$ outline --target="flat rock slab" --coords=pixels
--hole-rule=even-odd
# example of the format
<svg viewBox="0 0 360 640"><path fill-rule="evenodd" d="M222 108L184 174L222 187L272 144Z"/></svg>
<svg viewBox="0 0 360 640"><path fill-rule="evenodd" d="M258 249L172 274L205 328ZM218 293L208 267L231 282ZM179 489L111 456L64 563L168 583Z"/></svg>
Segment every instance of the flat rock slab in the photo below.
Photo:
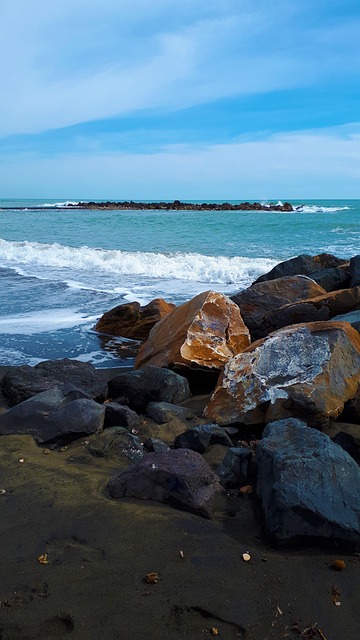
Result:
<svg viewBox="0 0 360 640"><path fill-rule="evenodd" d="M266 338L253 343L246 351L232 359L225 367L217 387L204 412L207 419L222 425L237 423L252 424L267 423L278 419L290 417L305 418L310 425L317 426L326 424L340 415L346 402L355 397L360 379L360 335L347 323L318 322L296 325L282 329L271 334Z"/></svg>
<svg viewBox="0 0 360 640"><path fill-rule="evenodd" d="M201 455L193 451L183 449L147 454L142 460L110 479L109 484L110 495L114 498L131 497L146 500L154 500L171 504L179 508L190 511L206 518L211 518L213 514L213 500L217 492L221 491L220 481L203 459Z"/></svg>
<svg viewBox="0 0 360 640"><path fill-rule="evenodd" d="M61 360L44 361L33 367L26 365L15 367L7 372L0 382L1 391L8 400L11 406L15 405L37 394L52 388L64 385L69 383L84 393L89 397L98 401L103 401L106 397L106 385L100 373L90 364L66 358Z"/></svg>
<svg viewBox="0 0 360 640"><path fill-rule="evenodd" d="M160 366L175 367L173 366L201 367L209 369L220 369L231 357L240 352L250 344L250 334L242 319L238 306L223 294L213 291L207 291L198 295L175 309L152 328L147 341L141 347L135 362L135 368L140 368L150 364Z"/></svg>
<svg viewBox="0 0 360 640"><path fill-rule="evenodd" d="M51 442L73 440L80 437L101 431L104 423L105 407L92 400L84 398L69 400L64 395L60 389L56 387L32 397L18 404L0 415L0 435L13 435L18 434L31 435L40 444Z"/></svg>
<svg viewBox="0 0 360 640"><path fill-rule="evenodd" d="M349 543L358 547L360 543L360 470L355 461L340 447L324 434L295 419L276 421L267 425L257 449L258 473L257 493L262 503L266 536L272 541L281 544L298 541L303 538L312 538L323 541Z"/></svg>
<svg viewBox="0 0 360 640"><path fill-rule="evenodd" d="M122 398L124 403L134 410L144 412L149 402L160 402L179 403L187 399L191 395L188 382L185 378L168 369L152 366L147 366L142 370L122 373L108 382L109 396L114 399Z"/></svg>

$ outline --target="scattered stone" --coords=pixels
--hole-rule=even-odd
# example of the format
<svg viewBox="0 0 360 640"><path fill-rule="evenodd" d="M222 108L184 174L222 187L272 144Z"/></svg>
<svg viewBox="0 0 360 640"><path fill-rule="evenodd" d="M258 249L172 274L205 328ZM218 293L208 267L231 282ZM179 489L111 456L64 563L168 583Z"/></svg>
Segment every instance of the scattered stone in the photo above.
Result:
<svg viewBox="0 0 360 640"><path fill-rule="evenodd" d="M332 565L333 569L337 571L341 571L345 569L346 565L346 563L342 560L337 559L336 561L335 559Z"/></svg>
<svg viewBox="0 0 360 640"><path fill-rule="evenodd" d="M262 503L264 518L265 535L274 543L281 544L300 541L302 539L318 540L322 542L341 542L359 546L360 536L360 471L358 466L349 455L324 434L307 426L304 422L292 418L267 424L257 450L258 472L257 494Z"/></svg>
<svg viewBox="0 0 360 640"><path fill-rule="evenodd" d="M320 322L292 326L280 330L250 346L246 351L230 360L219 379L219 384L205 410L205 417L221 425L238 423L251 424L260 424L292 416L300 418L306 417L308 423L315 426L321 426L341 415L345 402L355 397L360 379L360 335L347 323Z"/></svg>
<svg viewBox="0 0 360 640"><path fill-rule="evenodd" d="M138 302L125 303L114 308L107 312L100 318L95 326L95 331L109 335L123 337L142 341L146 340L152 327L177 306L168 302L158 297L145 306L141 306Z"/></svg>
<svg viewBox="0 0 360 640"><path fill-rule="evenodd" d="M171 448L166 443L161 440L157 438L147 438L144 443L144 448L149 452L160 452L167 451Z"/></svg>
<svg viewBox="0 0 360 640"><path fill-rule="evenodd" d="M92 400L82 398L69 401L58 387L38 394L18 404L0 415L0 435L24 434L33 436L36 441L40 444L64 440L69 441L83 436L101 431L104 423L105 407Z"/></svg>
<svg viewBox="0 0 360 640"><path fill-rule="evenodd" d="M223 461L219 466L216 472L220 479L222 485L226 488L232 488L237 487L242 483L246 482L248 478L249 463L252 457L252 451L250 448L238 447L230 447L228 450Z"/></svg>
<svg viewBox="0 0 360 640"><path fill-rule="evenodd" d="M135 411L144 412L149 402L160 402L179 403L190 397L190 391L188 383L186 379L170 370L154 366L148 366L141 370L121 373L117 376L108 382L109 394L111 398L122 398L126 404Z"/></svg>
<svg viewBox="0 0 360 640"><path fill-rule="evenodd" d="M226 295L212 291L208 291L198 295L194 298L178 307L157 324L150 333L148 339L141 347L135 362L136 369L149 365L172 367L181 365L187 367L203 367L209 369L220 369L231 357L240 352L250 344L250 337L249 332L241 317L239 309Z"/></svg>
<svg viewBox="0 0 360 640"><path fill-rule="evenodd" d="M213 514L213 500L217 492L221 491L221 487L217 477L204 461L200 454L186 449L179 449L156 453L149 453L137 463L110 479L109 484L110 495L114 498L131 497L147 500L155 500L162 502L169 503L182 509L188 510L206 518L211 518Z"/></svg>
<svg viewBox="0 0 360 640"><path fill-rule="evenodd" d="M146 409L146 415L159 424L164 424L174 419L180 419L184 421L191 421L196 417L194 412L189 408L166 402L149 402Z"/></svg>
<svg viewBox="0 0 360 640"><path fill-rule="evenodd" d="M116 459L128 466L129 460L133 462L137 461L144 456L144 449L137 436L132 434L125 427L110 427L97 436L88 446L89 451L93 456L107 458Z"/></svg>
<svg viewBox="0 0 360 640"><path fill-rule="evenodd" d="M122 405L116 402L109 402L104 405L105 407L105 415L104 428L113 427L113 426L126 427L130 431L135 428L136 429L139 427L142 421L140 417L137 413L125 405Z"/></svg>
<svg viewBox="0 0 360 640"><path fill-rule="evenodd" d="M184 449L190 449L199 453L203 453L211 445L219 444L225 446L232 447L232 441L224 429L215 424L204 424L189 429L175 438L174 445L175 449L183 448Z"/></svg>
<svg viewBox="0 0 360 640"><path fill-rule="evenodd" d="M61 360L53 360L41 362L34 367L26 365L15 367L7 372L0 381L0 387L2 392L12 406L24 401L33 396L50 389L71 383L71 391L75 388L89 398L102 402L106 397L106 386L100 373L90 364L66 358ZM65 396L70 391L69 387L65 387Z"/></svg>

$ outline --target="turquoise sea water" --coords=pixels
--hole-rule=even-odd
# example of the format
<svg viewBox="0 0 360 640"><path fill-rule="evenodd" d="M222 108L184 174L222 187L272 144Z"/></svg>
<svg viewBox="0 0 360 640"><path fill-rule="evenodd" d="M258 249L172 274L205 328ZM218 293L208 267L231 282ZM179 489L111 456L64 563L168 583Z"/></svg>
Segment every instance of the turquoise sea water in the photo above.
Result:
<svg viewBox="0 0 360 640"><path fill-rule="evenodd" d="M63 210L57 205L67 201L25 200L0 200L0 275L2 282L0 293L0 364L34 364L44 359L67 357L79 358L100 367L121 365L127 358L127 341L120 340L105 344L92 329L97 318L105 311L125 301L139 300L142 304L160 296L179 304L201 291L212 289L232 293L247 286L260 275L280 261L301 253L315 254L327 251L345 259L360 253L360 200L290 202L299 209L295 213L263 212L218 212Z"/></svg>

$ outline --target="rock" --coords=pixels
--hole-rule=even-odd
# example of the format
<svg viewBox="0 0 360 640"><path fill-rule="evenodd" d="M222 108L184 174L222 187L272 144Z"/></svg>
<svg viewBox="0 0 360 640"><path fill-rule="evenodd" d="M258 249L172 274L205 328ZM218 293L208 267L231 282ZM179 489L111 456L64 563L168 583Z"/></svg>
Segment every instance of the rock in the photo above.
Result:
<svg viewBox="0 0 360 640"><path fill-rule="evenodd" d="M213 501L215 494L221 490L218 479L198 453L184 449L147 454L144 458L121 473L111 478L109 482L110 495L114 498L130 497L169 503L181 509L187 510L207 518L211 518L213 514Z"/></svg>
<svg viewBox="0 0 360 640"><path fill-rule="evenodd" d="M115 402L109 402L104 405L105 407L105 417L104 428L106 429L110 427L126 427L126 429L130 430L134 428L138 429L142 421L139 415L127 406L119 404Z"/></svg>
<svg viewBox="0 0 360 640"><path fill-rule="evenodd" d="M153 326L174 309L176 305L168 303L160 298L152 300L148 305L142 307L138 302L125 303L114 308L107 312L100 318L95 326L95 330L101 333L144 341L148 338L149 333Z"/></svg>
<svg viewBox="0 0 360 640"><path fill-rule="evenodd" d="M135 368L141 368L148 364L171 367L182 365L188 367L202 367L210 369L220 369L224 364L229 359L249 345L250 341L249 332L241 317L239 309L226 295L212 291L207 291L178 307L157 324L150 333L148 339L141 347L135 362Z"/></svg>
<svg viewBox="0 0 360 640"><path fill-rule="evenodd" d="M203 455L203 458L213 471L216 473L219 466L223 461L229 448L228 446L221 445L215 444L217 445L212 445L207 448Z"/></svg>
<svg viewBox="0 0 360 640"><path fill-rule="evenodd" d="M144 449L140 442L139 438L135 435L131 434L125 427L111 427L102 432L100 435L87 446L91 454L97 457L116 459L125 466L129 466L129 461L136 462L144 456Z"/></svg>
<svg viewBox="0 0 360 640"><path fill-rule="evenodd" d="M341 268L337 268L333 268L321 269L317 271L310 274L309 277L313 280L325 290L329 292L341 289L348 288L350 285L350 277L348 272Z"/></svg>
<svg viewBox="0 0 360 640"><path fill-rule="evenodd" d="M358 255L351 258L349 268L348 270L350 275L351 280L350 281L350 286L353 287L360 285L360 255Z"/></svg>
<svg viewBox="0 0 360 640"><path fill-rule="evenodd" d="M360 305L360 287L359 287L332 292L309 299L291 303L283 306L264 315L262 329L257 337L261 337L279 328L299 323L329 320L340 314L344 314L357 309Z"/></svg>
<svg viewBox="0 0 360 640"><path fill-rule="evenodd" d="M59 388L55 387L30 398L9 409L7 412L0 414L0 435L7 435L24 434L33 436L36 441L40 444L57 441L66 442L87 435L101 431L104 423L105 407L96 402L85 398L68 400Z"/></svg>
<svg viewBox="0 0 360 640"><path fill-rule="evenodd" d="M269 272L259 277L254 284L268 280L272 280L286 276L304 275L308 276L312 273L317 271L322 268L330 268L340 266L347 263L345 261L329 254L322 254L315 256L311 256L304 254L298 256L282 262L277 265Z"/></svg>
<svg viewBox="0 0 360 640"><path fill-rule="evenodd" d="M307 277L301 276L288 276L277 279L263 282L253 285L231 297L232 300L239 306L242 317L252 335L256 339L258 334L263 328L263 321L265 316L272 311L276 313L279 308L289 303L326 294L326 291L312 280Z"/></svg>
<svg viewBox="0 0 360 640"><path fill-rule="evenodd" d="M173 419L180 419L185 422L193 420L196 416L194 412L189 408L165 402L151 402L147 405L146 414L156 422L159 424L164 424L171 421Z"/></svg>
<svg viewBox="0 0 360 640"><path fill-rule="evenodd" d="M203 453L211 445L219 444L232 447L232 441L224 429L214 424L203 424L189 429L185 432L181 434L175 439L174 444L175 449L181 448L190 449L199 453Z"/></svg>
<svg viewBox="0 0 360 640"><path fill-rule="evenodd" d="M70 383L88 397L101 402L106 398L106 386L100 373L90 364L65 358L67 359L45 361L38 364L34 367L26 365L16 367L8 371L2 379L0 385L2 392L8 399L11 406L15 405L39 393L55 387Z"/></svg>
<svg viewBox="0 0 360 640"><path fill-rule="evenodd" d="M157 438L152 438L150 437L145 440L144 444L144 448L149 452L162 452L170 450L170 447L166 443L161 440Z"/></svg>
<svg viewBox="0 0 360 640"><path fill-rule="evenodd" d="M222 425L237 423L250 424L260 424L291 416L307 419L308 424L319 426L327 423L341 414L345 402L355 397L360 379L360 335L347 323L320 322L296 325L282 329L251 345L246 351L230 360L219 379L219 383L204 412L207 419Z"/></svg>
<svg viewBox="0 0 360 640"><path fill-rule="evenodd" d="M250 448L240 447L230 447L227 452L224 459L218 468L216 472L220 479L222 485L226 488L232 488L237 487L247 481L249 464L252 457L252 451Z"/></svg>
<svg viewBox="0 0 360 640"><path fill-rule="evenodd" d="M179 403L190 397L190 391L188 383L186 379L170 370L154 366L147 366L143 370L126 372L120 374L108 382L108 388L110 397L114 399L120 398L124 399L124 404L126 404L135 411L144 412L149 402L160 402Z"/></svg>
<svg viewBox="0 0 360 640"><path fill-rule="evenodd" d="M274 543L283 544L307 538L311 540L316 539L322 542L339 542L359 545L360 537L360 471L353 459L327 436L293 418L269 424L264 431L262 439L257 448L258 476L257 493L262 503L264 518L265 535Z"/></svg>
<svg viewBox="0 0 360 640"><path fill-rule="evenodd" d="M359 309L340 315L335 316L331 319L336 322L349 322L355 330L356 329L360 334L360 309Z"/></svg>

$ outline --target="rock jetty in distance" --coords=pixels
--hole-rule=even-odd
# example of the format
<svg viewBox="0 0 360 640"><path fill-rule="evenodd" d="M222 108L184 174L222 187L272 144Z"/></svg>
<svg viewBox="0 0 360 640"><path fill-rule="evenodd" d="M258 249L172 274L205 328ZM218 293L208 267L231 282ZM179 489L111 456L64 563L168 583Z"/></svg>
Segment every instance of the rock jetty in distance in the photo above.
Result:
<svg viewBox="0 0 360 640"><path fill-rule="evenodd" d="M123 210L160 210L199 211L226 210L235 211L239 210L244 211L270 211L291 212L295 210L290 203L286 202L282 204L266 204L245 202L238 204L232 204L228 202L218 203L199 203L183 202L179 200L175 200L171 202L162 201L158 202L144 202L124 201L118 202L112 201L96 202L92 201L86 202L81 201L75 204L70 204L65 208L88 209L107 209L112 210L116 209Z"/></svg>

